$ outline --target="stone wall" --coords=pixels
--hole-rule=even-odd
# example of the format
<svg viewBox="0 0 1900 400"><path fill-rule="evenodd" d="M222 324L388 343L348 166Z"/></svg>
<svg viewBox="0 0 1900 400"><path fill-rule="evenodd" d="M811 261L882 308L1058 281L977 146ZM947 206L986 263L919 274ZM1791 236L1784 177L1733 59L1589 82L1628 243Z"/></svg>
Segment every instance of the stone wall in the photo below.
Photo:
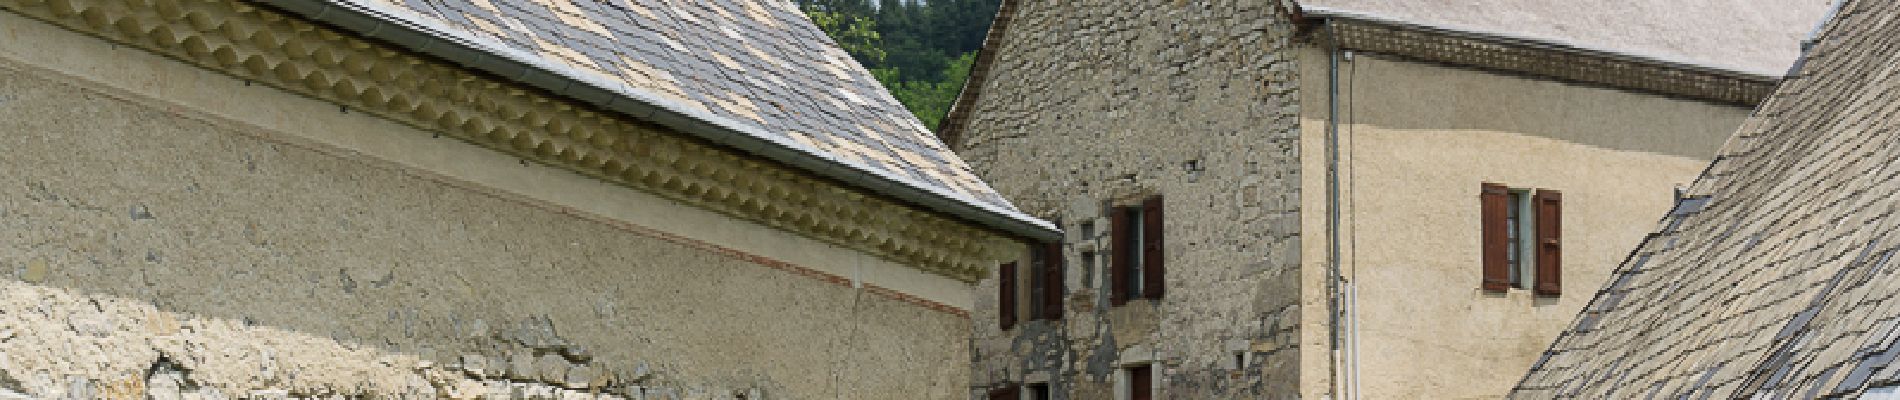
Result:
<svg viewBox="0 0 1900 400"><path fill-rule="evenodd" d="M643 398L960 398L967 390L968 318L946 310L812 270L870 271L883 267L876 257L826 256L854 264L801 267L488 188L219 117L45 70L0 64L0 205L0 398L13 391L51 398L295 397L578 396L584 393ZM94 45L87 57L118 62L83 66L77 58L60 58L62 70L88 74L106 68L137 68L150 77L204 79L205 87L170 88L166 82L139 83L135 89L218 91L248 107L287 110L282 115L247 115L275 121L307 119L311 113L376 119L272 89L213 76L168 75L178 64L136 50ZM298 127L318 131L376 125L374 134L428 140L430 134L395 124L352 123ZM471 167L498 168L486 159L433 154ZM807 254L858 254L838 247L817 245L796 249ZM36 34L11 21L0 34L15 38ZM672 214L697 213L684 205L652 202ZM429 147L481 150L448 138ZM735 236L772 228L721 226ZM551 169L509 159L504 163L527 171ZM555 178L532 185L559 188Z"/></svg>
<svg viewBox="0 0 1900 400"><path fill-rule="evenodd" d="M1062 321L1028 321L1007 332L999 330L995 279L981 282L976 302L972 397L1002 383L1047 380L1056 398L1110 399L1116 369L1124 363L1152 357L1159 372L1158 386L1166 398L1295 397L1298 383L1300 176L1297 66L1291 50L1294 29L1274 2L1155 0L1138 2L1085 0L1081 1L1025 1L1015 5L1010 26L987 50L997 52L957 147L985 179L1026 211L1061 223L1066 232L1068 308ZM1111 308L1103 278L1107 264L1109 223L1104 208L1153 194L1166 198L1167 298Z"/></svg>

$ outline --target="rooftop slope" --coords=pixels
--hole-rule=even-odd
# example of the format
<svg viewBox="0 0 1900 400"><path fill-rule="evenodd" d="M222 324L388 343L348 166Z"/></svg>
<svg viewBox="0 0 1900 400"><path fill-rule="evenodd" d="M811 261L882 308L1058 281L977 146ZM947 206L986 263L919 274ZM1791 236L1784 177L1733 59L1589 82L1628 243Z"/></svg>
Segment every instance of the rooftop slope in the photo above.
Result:
<svg viewBox="0 0 1900 400"><path fill-rule="evenodd" d="M1889 0L1847 0L1799 68L1735 135L1658 229L1633 252L1568 331L1562 334L1512 394L1519 398L1805 398L1891 394L1900 377L1900 266L1892 259L1900 249L1900 162L1900 73L1900 2Z"/></svg>
<svg viewBox="0 0 1900 400"><path fill-rule="evenodd" d="M787 0L321 0L324 4L354 10L415 31L451 37L447 40L502 59L535 66L540 72L505 76L532 82L542 72L607 90L619 99L628 99L714 123L794 151L829 160L1034 225L1047 224L1022 215L978 177L856 63Z"/></svg>
<svg viewBox="0 0 1900 400"><path fill-rule="evenodd" d="M1769 76L1780 76L1799 54L1799 44L1830 7L1832 0L1630 0L1608 1L1498 0L1426 1L1362 0L1300 0L1301 6L1360 14L1463 31L1483 32L1569 44L1573 46Z"/></svg>

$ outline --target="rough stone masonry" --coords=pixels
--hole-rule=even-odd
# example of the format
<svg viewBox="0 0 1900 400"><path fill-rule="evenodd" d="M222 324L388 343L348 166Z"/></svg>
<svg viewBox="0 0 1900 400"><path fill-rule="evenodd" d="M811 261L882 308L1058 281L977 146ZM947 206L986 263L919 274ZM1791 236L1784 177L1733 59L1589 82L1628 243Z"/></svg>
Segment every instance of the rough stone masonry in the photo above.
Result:
<svg viewBox="0 0 1900 400"><path fill-rule="evenodd" d="M1168 398L1235 398L1297 393L1299 376L1300 176L1297 66L1292 52L1294 28L1272 2L1107 1L1017 2L1005 6L1009 25L985 50L997 52L958 147L982 177L1027 211L1060 223L1069 234L1065 241L1067 309L1060 321L1029 321L1003 332L996 321L996 282L987 280L979 290L972 372L977 382L972 397L1000 384L1046 381L1056 398L1112 399L1115 371L1126 363L1155 361L1159 391ZM1155 193L1166 197L1168 269L1166 298L1111 307L1104 273L1109 263L1109 209Z"/></svg>

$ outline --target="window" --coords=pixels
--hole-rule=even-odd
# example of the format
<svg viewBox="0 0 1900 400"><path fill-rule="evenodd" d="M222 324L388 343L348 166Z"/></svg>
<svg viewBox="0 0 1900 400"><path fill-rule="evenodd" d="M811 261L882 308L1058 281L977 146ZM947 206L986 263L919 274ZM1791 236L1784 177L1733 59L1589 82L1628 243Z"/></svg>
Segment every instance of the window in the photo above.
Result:
<svg viewBox="0 0 1900 400"><path fill-rule="evenodd" d="M1025 386L1023 399L1028 400L1050 400L1050 393L1048 383L1035 383Z"/></svg>
<svg viewBox="0 0 1900 400"><path fill-rule="evenodd" d="M1138 206L1115 207L1111 211L1111 258L1110 279L1112 304L1121 305L1132 299L1160 299L1165 291L1164 241L1162 197L1154 196L1146 199Z"/></svg>
<svg viewBox="0 0 1900 400"><path fill-rule="evenodd" d="M1066 292L1062 246L1059 241L1029 246L1029 261L1026 269L1019 269L1017 262L1004 263L998 267L998 298L999 326L1005 331L1011 329L1021 320L1019 312L1026 312L1029 320L1058 320L1062 318L1064 297ZM1019 283L1027 279L1027 290L1025 294Z"/></svg>
<svg viewBox="0 0 1900 400"><path fill-rule="evenodd" d="M994 388L989 393L988 400L1020 400L1020 386L1013 384L1009 384Z"/></svg>
<svg viewBox="0 0 1900 400"><path fill-rule="evenodd" d="M1097 269L1098 261L1098 253L1093 251L1081 253L1081 260L1080 271L1083 271L1084 276L1099 274Z"/></svg>
<svg viewBox="0 0 1900 400"><path fill-rule="evenodd" d="M1511 288L1530 289L1537 295L1554 296L1561 294L1561 192L1548 189L1513 189L1501 184L1485 183L1481 187L1481 211L1483 270L1482 289L1492 292L1504 292Z"/></svg>
<svg viewBox="0 0 1900 400"><path fill-rule="evenodd" d="M1127 378L1127 386L1128 400L1152 400L1154 397L1152 364L1144 364L1131 366L1126 368Z"/></svg>

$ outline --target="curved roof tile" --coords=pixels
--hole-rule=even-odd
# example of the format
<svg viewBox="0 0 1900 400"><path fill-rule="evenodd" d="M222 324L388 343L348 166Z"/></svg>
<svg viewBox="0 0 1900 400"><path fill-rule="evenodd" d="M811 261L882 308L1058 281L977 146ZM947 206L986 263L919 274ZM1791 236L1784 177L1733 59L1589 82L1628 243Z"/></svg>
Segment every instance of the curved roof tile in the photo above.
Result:
<svg viewBox="0 0 1900 400"><path fill-rule="evenodd" d="M460 44L538 68L559 76L609 89L617 94L686 115L713 117L770 143L885 178L1001 216L1053 231L1047 223L1022 214L976 175L871 76L787 0L323 0L329 4L370 12L378 18L423 32L449 33Z"/></svg>

